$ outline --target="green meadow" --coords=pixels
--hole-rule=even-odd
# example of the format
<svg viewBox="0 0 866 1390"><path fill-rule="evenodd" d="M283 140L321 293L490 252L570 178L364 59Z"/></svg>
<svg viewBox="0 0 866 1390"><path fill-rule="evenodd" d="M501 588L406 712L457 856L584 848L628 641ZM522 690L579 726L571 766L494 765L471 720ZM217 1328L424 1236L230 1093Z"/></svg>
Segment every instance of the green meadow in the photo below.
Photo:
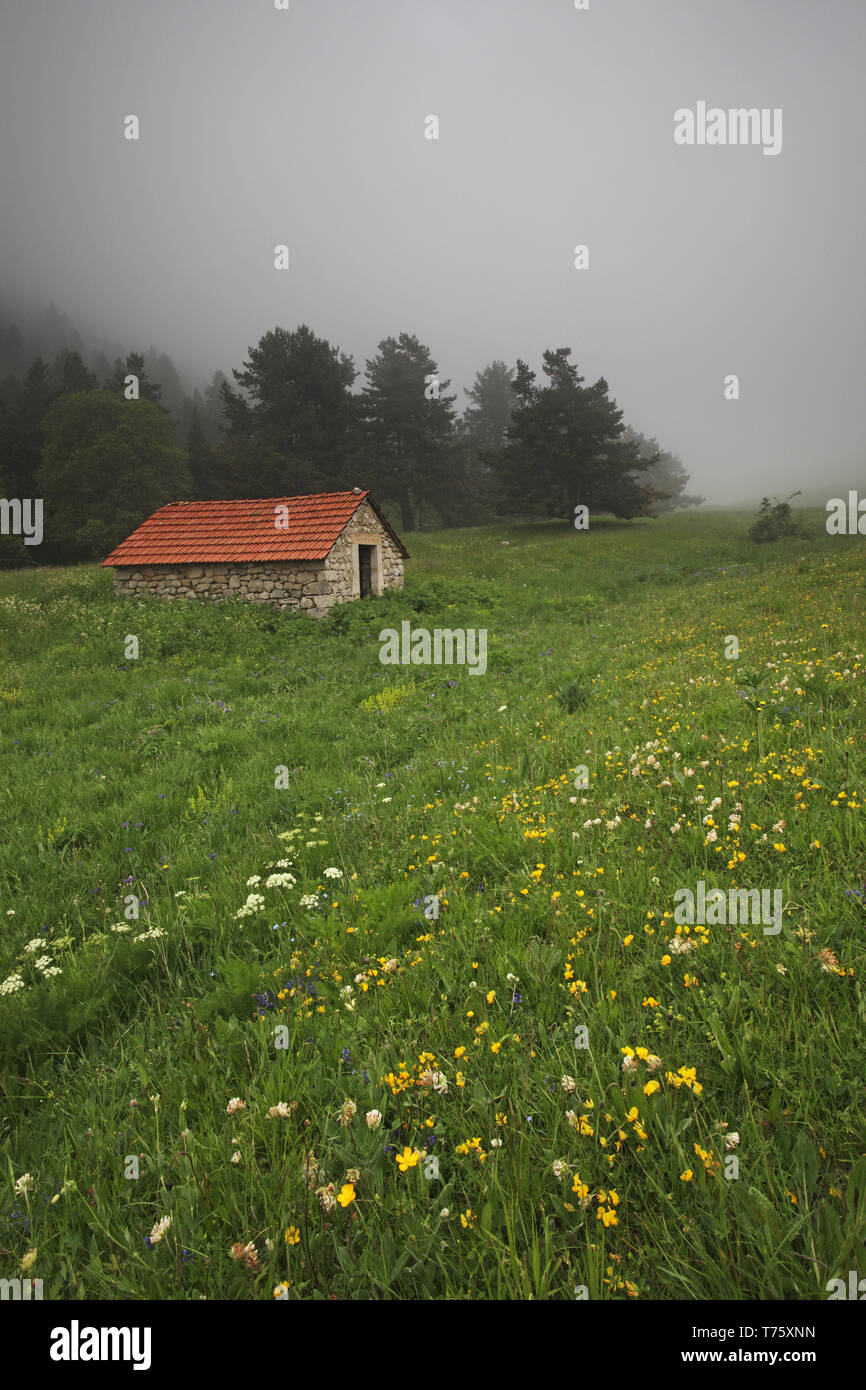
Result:
<svg viewBox="0 0 866 1390"><path fill-rule="evenodd" d="M627 524L595 519L585 534L555 523L410 535L405 591L340 607L322 622L255 605L116 601L109 572L93 566L0 573L0 1277L41 1277L45 1299L826 1299L829 1280L866 1269L864 706L866 543L828 535L815 511L811 539L752 545L747 513L705 512ZM487 668L382 665L379 632L409 618L415 627L487 630ZM675 921L677 892L780 891L781 931L754 921Z"/></svg>

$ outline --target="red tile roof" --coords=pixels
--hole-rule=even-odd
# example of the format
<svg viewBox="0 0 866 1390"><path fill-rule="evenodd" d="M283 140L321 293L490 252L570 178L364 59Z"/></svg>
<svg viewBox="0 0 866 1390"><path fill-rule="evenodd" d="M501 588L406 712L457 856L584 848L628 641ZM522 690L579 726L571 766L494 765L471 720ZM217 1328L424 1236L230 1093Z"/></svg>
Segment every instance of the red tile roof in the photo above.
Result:
<svg viewBox="0 0 866 1390"><path fill-rule="evenodd" d="M137 567L144 565L320 560L324 560L358 508L366 498L405 558L409 555L367 491L348 491L293 497L223 501L174 502L161 508L144 522L102 562L103 566ZM288 529L276 529L276 506L288 507Z"/></svg>

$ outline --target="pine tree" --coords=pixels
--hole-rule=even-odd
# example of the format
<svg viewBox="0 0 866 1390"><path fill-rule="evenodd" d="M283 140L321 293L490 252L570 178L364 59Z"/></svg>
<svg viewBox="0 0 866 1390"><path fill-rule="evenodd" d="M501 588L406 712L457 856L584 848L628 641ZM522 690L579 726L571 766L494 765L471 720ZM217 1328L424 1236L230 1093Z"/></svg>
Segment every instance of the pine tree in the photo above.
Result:
<svg viewBox="0 0 866 1390"><path fill-rule="evenodd" d="M218 466L234 496L278 496L350 486L360 445L356 402L349 391L357 373L351 359L303 325L293 332L279 328L264 334L256 347L251 347L243 371L232 370L241 392L223 381L218 391L223 410L225 441Z"/></svg>
<svg viewBox="0 0 866 1390"><path fill-rule="evenodd" d="M609 396L607 382L602 378L588 386L570 358L571 348L561 348L543 353L543 371L549 382L541 388L525 361L518 361L513 384L518 402L507 432L507 445L489 460L500 484L504 507L514 513L571 517L577 503L624 518L650 514L652 495L636 478L645 467L635 442L623 439L622 412Z"/></svg>
<svg viewBox="0 0 866 1390"><path fill-rule="evenodd" d="M454 397L443 394L451 382L439 379L438 368L427 347L405 332L380 342L377 356L366 363L367 384L361 396L360 407L371 448L371 486L380 502L395 502L400 508L403 531L415 531L426 505L441 505L454 482Z"/></svg>

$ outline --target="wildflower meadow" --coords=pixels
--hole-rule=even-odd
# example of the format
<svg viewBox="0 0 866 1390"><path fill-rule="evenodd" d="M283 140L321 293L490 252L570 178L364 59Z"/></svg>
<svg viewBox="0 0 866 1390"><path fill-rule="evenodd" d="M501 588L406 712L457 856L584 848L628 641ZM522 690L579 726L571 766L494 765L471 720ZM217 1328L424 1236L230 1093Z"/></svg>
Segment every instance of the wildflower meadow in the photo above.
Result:
<svg viewBox="0 0 866 1390"><path fill-rule="evenodd" d="M809 535L755 546L744 513L705 512L623 524L594 517L586 532L544 523L414 535L405 590L337 607L321 622L258 604L115 599L109 572L90 566L0 573L0 728L2 732L0 932L0 1273L41 1279L44 1299L224 1300L826 1300L833 1281L866 1274L866 1115L864 1111L866 860L863 835L866 548L861 536L829 535L818 516ZM380 634L407 621L425 628L485 632L486 666L382 663Z"/></svg>

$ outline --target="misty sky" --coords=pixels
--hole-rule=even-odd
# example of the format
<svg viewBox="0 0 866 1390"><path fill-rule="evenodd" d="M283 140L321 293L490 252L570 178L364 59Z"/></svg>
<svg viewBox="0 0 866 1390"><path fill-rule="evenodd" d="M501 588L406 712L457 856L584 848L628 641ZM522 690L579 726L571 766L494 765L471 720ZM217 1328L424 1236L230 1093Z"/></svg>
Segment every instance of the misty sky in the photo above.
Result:
<svg viewBox="0 0 866 1390"><path fill-rule="evenodd" d="M628 423L680 455L692 475L690 489L719 502L828 485L866 488L864 382L864 131L862 104L866 19L864 0L590 0L589 12L575 11L574 0L292 0L288 13L259 0L4 0L0 6L0 290L42 306L52 300L86 333L89 326L136 349L152 343L172 356L190 386L240 364L264 331L305 322L364 366L382 338L406 330L427 344L463 409L475 372L492 359L525 359L539 372L544 348L567 345L588 381L604 375ZM701 102L720 107L782 108L782 150L774 157L757 146L676 146L673 113ZM277 243L290 246L291 270L273 269ZM740 401L723 399L726 374L740 376ZM140 118L140 141L122 137L127 114ZM574 270L576 244L589 246L590 270ZM425 116L439 118L439 141L425 139Z"/></svg>

